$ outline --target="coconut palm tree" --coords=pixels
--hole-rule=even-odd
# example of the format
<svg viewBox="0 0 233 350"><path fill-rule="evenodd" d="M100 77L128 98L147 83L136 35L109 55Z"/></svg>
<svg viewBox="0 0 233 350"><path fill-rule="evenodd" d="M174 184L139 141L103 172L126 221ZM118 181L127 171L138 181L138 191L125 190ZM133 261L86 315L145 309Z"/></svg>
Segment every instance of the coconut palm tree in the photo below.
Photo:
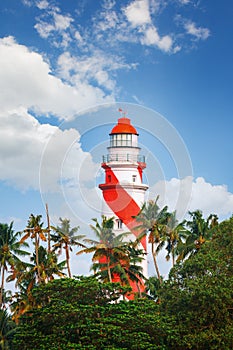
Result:
<svg viewBox="0 0 233 350"><path fill-rule="evenodd" d="M32 263L28 263L19 261L13 268L7 279L7 282L16 281L15 286L18 290L11 298L10 308L13 314L13 318L16 323L18 322L20 316L32 308L34 301L32 294L32 289L37 285L38 281L38 268L40 273L41 278L40 283L46 283L50 280L53 280L55 276L61 277L65 277L65 275L62 271L65 267L65 261L58 263L56 254L53 252L48 252L45 247L39 246L38 253L38 258L39 264L37 267L36 260L36 256L35 251L30 259Z"/></svg>
<svg viewBox="0 0 233 350"><path fill-rule="evenodd" d="M161 284L157 277L158 276L150 276L145 283L146 288L147 296L148 297L154 300L159 301L159 291Z"/></svg>
<svg viewBox="0 0 233 350"><path fill-rule="evenodd" d="M141 296L142 289L144 292L144 282L146 279L143 273L142 261L144 260L144 255L147 255L146 254L143 249L139 249L137 246L137 241L134 242L129 242L127 246L128 263L126 264L125 265L124 260L121 264L121 268L122 272L126 277L126 283L127 285L131 285L131 287L135 284L137 288L139 296L140 298Z"/></svg>
<svg viewBox="0 0 233 350"><path fill-rule="evenodd" d="M176 212L174 212L169 215L166 226L167 234L167 244L166 248L167 252L166 259L169 260L171 255L172 259L172 266L174 267L175 263L175 259L178 254L178 250L177 252L178 246L179 246L184 243L186 236L187 238L187 229L183 226L185 225L185 221L179 223L177 219L176 218Z"/></svg>
<svg viewBox="0 0 233 350"><path fill-rule="evenodd" d="M157 276L161 284L162 280L157 262L157 255L164 246L166 241L166 227L168 219L170 215L168 211L168 207L166 206L160 210L160 209L157 203L159 197L157 197L155 201L151 200L147 203L144 203L139 213L135 218L139 225L134 228L140 232L140 233L137 239L139 241L148 234L148 241L151 245L152 255Z"/></svg>
<svg viewBox="0 0 233 350"><path fill-rule="evenodd" d="M61 254L62 250L62 248L64 248L66 257L66 264L69 278L71 278L72 277L70 265L70 250L72 253L72 247L74 246L78 246L84 248L86 248L84 244L80 242L85 236L86 235L75 235L75 233L79 230L79 226L71 228L70 225L70 220L65 218L66 219L59 218L60 222L60 226L55 227L51 226L55 234L51 234L51 238L55 243L53 246L53 250L58 252L58 254Z"/></svg>
<svg viewBox="0 0 233 350"><path fill-rule="evenodd" d="M40 246L38 250L38 256L39 268L41 279L41 283L46 283L50 280L53 280L55 275L56 276L61 277L65 277L65 275L62 271L65 267L66 262L64 261L58 263L58 260L56 255L53 251L49 253L43 246ZM35 271L36 256L35 252L31 258L31 260L33 263L31 266L31 271Z"/></svg>
<svg viewBox="0 0 233 350"><path fill-rule="evenodd" d="M192 219L185 222L187 229L187 233L185 242L181 242L178 246L178 250L179 254L177 261L183 260L189 256L194 254L198 252L201 247L206 241L211 240L213 232L213 228L218 225L218 218L216 214L211 214L205 219L201 211L197 210L193 212L188 212Z"/></svg>
<svg viewBox="0 0 233 350"><path fill-rule="evenodd" d="M29 237L34 240L35 252L36 260L36 264L37 278L39 284L41 282L41 278L39 266L39 252L40 240L45 241L47 240L45 234L47 233L47 229L43 229L42 215L40 215L34 216L32 213L29 218L27 226L25 230L23 231L27 233L22 237L21 242L22 243L26 241Z"/></svg>
<svg viewBox="0 0 233 350"><path fill-rule="evenodd" d="M30 291L36 284L35 272L32 272L33 266L33 265L28 262L27 262L19 260L15 262L14 266L12 266L10 272L9 270L8 276L6 280L7 282L11 282L15 281L15 288L17 289L21 289L21 286L27 284L27 285Z"/></svg>
<svg viewBox="0 0 233 350"><path fill-rule="evenodd" d="M27 284L25 282L25 285L21 284L20 289L20 291L13 294L12 295L10 299L10 307L12 320L17 324L19 323L19 320L22 315L26 312L32 309L34 305L33 301L33 297L31 291L29 293L29 289Z"/></svg>
<svg viewBox="0 0 233 350"><path fill-rule="evenodd" d="M14 233L13 228L13 222L11 222L10 225L6 224L0 224L0 269L1 277L0 300L0 307L2 307L3 301L3 297L5 278L5 274L8 270L9 265L12 268L19 259L18 256L25 256L30 254L26 251L21 249L21 247L28 247L28 244L24 242L20 242L19 239L21 234L20 232Z"/></svg>
<svg viewBox="0 0 233 350"><path fill-rule="evenodd" d="M84 253L94 253L92 259L93 263L91 268L95 273L98 272L98 274L104 282L112 282L114 279L114 274L117 275L117 266L123 264L121 263L129 264L129 258L127 252L127 247L128 243L122 241L129 233L124 233L117 235L113 232L114 222L114 217L107 218L102 214L102 220L101 225L97 219L93 219L96 225L89 225L94 232L98 240L90 239L85 239L84 242L90 244L92 247L86 247L76 254L78 255Z"/></svg>
<svg viewBox="0 0 233 350"><path fill-rule="evenodd" d="M0 348L3 350L8 350L12 348L10 345L10 343L13 337L14 331L15 333L15 325L13 321L11 319L6 310L1 310L0 308Z"/></svg>

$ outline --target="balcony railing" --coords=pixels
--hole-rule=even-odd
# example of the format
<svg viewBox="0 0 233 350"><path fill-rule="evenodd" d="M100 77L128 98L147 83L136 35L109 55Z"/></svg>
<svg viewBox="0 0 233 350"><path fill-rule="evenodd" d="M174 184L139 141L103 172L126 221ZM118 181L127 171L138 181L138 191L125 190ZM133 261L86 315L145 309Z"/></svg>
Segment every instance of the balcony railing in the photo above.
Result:
<svg viewBox="0 0 233 350"><path fill-rule="evenodd" d="M103 156L103 163L114 162L134 162L132 163L138 162L145 163L145 156L143 155L124 154L111 154L113 155L108 154Z"/></svg>

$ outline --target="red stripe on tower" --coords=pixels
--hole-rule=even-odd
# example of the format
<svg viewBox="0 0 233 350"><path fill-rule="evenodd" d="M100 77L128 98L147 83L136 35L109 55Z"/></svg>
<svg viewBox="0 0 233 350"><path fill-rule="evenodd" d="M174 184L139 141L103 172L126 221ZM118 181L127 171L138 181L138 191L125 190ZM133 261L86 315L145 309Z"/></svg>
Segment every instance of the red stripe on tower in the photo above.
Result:
<svg viewBox="0 0 233 350"><path fill-rule="evenodd" d="M140 207L135 201L128 193L123 186L121 186L119 182L111 168L105 164L103 167L105 168L108 175L108 179L110 179L109 176L111 176L112 182L108 182L104 184L98 185L103 192L103 196L105 201L114 214L121 220L136 237L140 234L137 230L133 230L138 224L133 217L137 215L140 211ZM146 252L146 239L142 239L141 243L142 243L144 249Z"/></svg>

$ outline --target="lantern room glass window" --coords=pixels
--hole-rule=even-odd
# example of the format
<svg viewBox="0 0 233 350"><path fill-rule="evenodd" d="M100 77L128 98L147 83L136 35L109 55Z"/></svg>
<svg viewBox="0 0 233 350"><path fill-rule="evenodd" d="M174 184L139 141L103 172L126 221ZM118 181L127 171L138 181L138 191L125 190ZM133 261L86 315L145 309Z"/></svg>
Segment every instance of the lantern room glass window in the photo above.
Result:
<svg viewBox="0 0 233 350"><path fill-rule="evenodd" d="M132 147L132 134L112 134L114 135L110 135L110 147Z"/></svg>

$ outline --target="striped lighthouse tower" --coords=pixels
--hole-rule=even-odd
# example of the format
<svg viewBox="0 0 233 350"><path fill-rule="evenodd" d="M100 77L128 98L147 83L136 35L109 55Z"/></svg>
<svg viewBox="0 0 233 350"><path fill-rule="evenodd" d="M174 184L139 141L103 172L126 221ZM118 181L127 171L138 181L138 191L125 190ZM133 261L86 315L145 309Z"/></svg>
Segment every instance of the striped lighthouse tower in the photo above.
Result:
<svg viewBox="0 0 233 350"><path fill-rule="evenodd" d="M130 119L124 116L118 119L118 123L113 128L110 133L110 144L108 148L108 154L103 157L102 167L105 172L105 183L98 185L103 193L103 214L108 217L115 217L114 230L115 233L130 232L133 234L128 236L128 240L134 240L139 233L135 228L139 223L132 217L138 214L145 199L145 192L149 187L142 183L143 170L146 166L144 156L140 155L140 149L138 146L138 132L131 123ZM142 263L143 273L147 278L147 259L145 258ZM139 248L143 249L146 253L146 239L142 239Z"/></svg>

